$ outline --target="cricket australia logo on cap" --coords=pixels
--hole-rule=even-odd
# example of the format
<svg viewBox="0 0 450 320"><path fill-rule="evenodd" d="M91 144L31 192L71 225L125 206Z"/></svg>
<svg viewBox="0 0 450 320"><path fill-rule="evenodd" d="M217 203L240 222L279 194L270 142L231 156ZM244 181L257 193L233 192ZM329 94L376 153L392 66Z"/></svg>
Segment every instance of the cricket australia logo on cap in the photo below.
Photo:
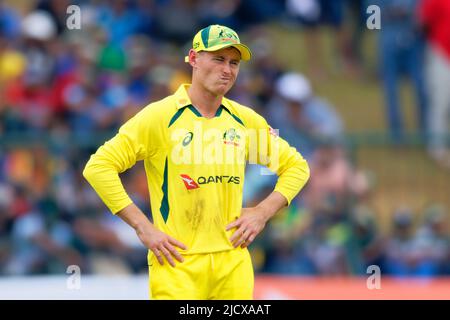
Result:
<svg viewBox="0 0 450 320"><path fill-rule="evenodd" d="M239 41L239 40L236 34L224 28L220 28L219 31L218 37L221 38L222 41L229 41L234 43L238 43Z"/></svg>

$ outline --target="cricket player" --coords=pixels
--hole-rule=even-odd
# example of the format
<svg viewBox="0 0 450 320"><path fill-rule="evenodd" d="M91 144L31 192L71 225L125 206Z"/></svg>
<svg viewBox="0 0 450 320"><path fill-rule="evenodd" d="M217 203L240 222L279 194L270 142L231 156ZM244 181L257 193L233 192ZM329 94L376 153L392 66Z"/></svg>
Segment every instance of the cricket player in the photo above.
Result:
<svg viewBox="0 0 450 320"><path fill-rule="evenodd" d="M149 104L124 124L116 135L99 148L86 164L83 174L110 210L134 228L141 241L148 249L150 299L252 299L254 283L253 265L247 247L263 229L268 220L295 197L309 179L309 168L305 159L270 127L264 118L251 109L225 97L237 79L241 60L251 60L251 50L240 41L236 32L226 26L212 25L199 31L194 37L192 47L185 59L192 67L192 84L182 84L173 95ZM255 207L242 208L243 185L246 163L263 164L278 177L274 191ZM118 176L140 160L144 161L150 196L153 222L130 200Z"/></svg>

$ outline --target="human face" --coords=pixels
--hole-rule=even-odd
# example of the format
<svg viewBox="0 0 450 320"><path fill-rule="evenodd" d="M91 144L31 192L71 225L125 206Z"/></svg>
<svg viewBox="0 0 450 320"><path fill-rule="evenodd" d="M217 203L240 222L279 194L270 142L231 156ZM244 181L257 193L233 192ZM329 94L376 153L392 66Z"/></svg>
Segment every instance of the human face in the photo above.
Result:
<svg viewBox="0 0 450 320"><path fill-rule="evenodd" d="M192 81L201 85L207 91L216 96L223 96L231 89L235 82L239 71L240 57L240 52L235 48L229 47L220 50L211 52L203 51L195 54L196 58L194 63L191 63L194 69Z"/></svg>

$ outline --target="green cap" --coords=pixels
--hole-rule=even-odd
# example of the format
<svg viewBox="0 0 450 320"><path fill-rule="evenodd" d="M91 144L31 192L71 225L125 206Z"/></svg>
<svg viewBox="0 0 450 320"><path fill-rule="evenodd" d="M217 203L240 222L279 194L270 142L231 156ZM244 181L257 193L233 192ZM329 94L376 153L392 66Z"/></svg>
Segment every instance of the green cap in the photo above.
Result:
<svg viewBox="0 0 450 320"><path fill-rule="evenodd" d="M195 36L193 40L192 49L197 52L204 51L216 51L225 48L229 47L233 47L240 51L242 60L250 60L251 56L251 52L249 48L245 45L241 43L239 38L236 32L230 28L225 26L217 25L211 25L207 27L200 30ZM189 58L187 55L185 58L185 62L189 62Z"/></svg>

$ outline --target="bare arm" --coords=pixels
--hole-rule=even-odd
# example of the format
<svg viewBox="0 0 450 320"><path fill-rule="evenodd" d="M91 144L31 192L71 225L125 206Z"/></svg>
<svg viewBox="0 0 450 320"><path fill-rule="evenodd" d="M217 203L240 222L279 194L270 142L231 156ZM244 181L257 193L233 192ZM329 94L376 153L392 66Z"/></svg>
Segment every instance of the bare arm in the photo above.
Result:
<svg viewBox="0 0 450 320"><path fill-rule="evenodd" d="M132 203L117 213L118 216L129 225L135 229L136 233L143 244L154 253L161 265L163 265L163 255L173 268L175 265L173 258L174 256L179 262L183 262L184 260L180 253L174 248L177 247L186 250L187 248L184 244L159 230L154 226L140 209L136 205Z"/></svg>
<svg viewBox="0 0 450 320"><path fill-rule="evenodd" d="M247 247L263 229L268 220L274 216L281 208L285 207L288 203L285 197L281 193L274 191L256 206L251 208L243 208L242 210L241 217L226 226L226 230L237 228L231 237L230 240L235 247L241 246L243 248Z"/></svg>

